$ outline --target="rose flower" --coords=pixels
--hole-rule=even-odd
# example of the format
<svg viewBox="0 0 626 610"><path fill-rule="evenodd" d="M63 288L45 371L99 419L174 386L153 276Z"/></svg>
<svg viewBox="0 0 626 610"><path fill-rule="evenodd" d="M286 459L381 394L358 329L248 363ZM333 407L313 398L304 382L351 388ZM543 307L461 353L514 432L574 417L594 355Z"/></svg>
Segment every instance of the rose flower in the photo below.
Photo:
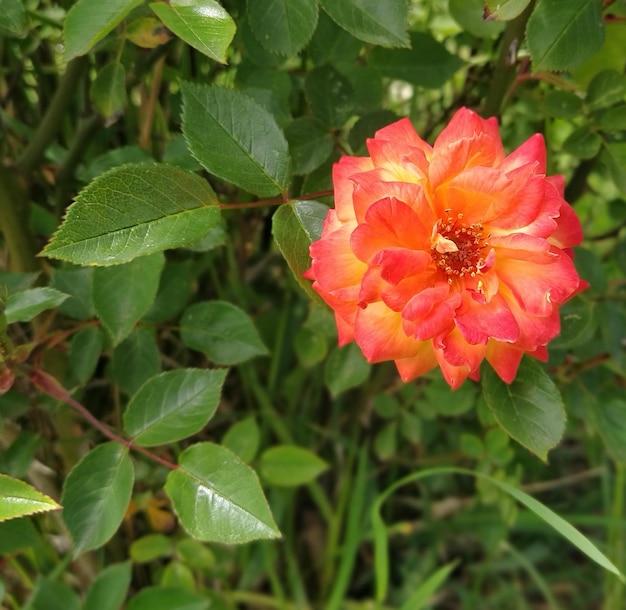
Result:
<svg viewBox="0 0 626 610"><path fill-rule="evenodd" d="M407 118L379 130L367 143L369 157L344 156L333 168L335 208L329 210L320 239L309 246L313 264L305 275L335 314L340 346L355 340L370 363L394 360L402 379L407 382L438 366L452 389L458 388L468 376L477 381L481 362L486 359L505 382L512 383L524 352L543 361L547 359L546 344L560 332L559 307L585 286L573 264L571 247L580 243L582 236L580 221L564 198L564 176L546 176L546 152L542 135L534 135L507 157L504 151L495 117L485 120L466 108L461 108L431 146L419 137Z"/></svg>

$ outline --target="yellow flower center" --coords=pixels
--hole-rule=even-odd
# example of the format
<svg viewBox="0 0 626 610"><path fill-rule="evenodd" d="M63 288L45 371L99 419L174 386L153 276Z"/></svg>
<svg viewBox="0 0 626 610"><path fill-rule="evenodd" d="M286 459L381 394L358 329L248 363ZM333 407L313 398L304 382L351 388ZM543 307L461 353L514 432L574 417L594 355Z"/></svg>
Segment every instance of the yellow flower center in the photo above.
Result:
<svg viewBox="0 0 626 610"><path fill-rule="evenodd" d="M480 273L485 264L482 252L489 244L484 235L484 229L482 223L475 223L468 225L462 222L463 214L459 213L455 218L450 214L450 210L446 210L446 219L439 219L434 225L431 246L433 259L438 267L448 275L448 282L452 283L454 277L462 278L467 275L474 277Z"/></svg>

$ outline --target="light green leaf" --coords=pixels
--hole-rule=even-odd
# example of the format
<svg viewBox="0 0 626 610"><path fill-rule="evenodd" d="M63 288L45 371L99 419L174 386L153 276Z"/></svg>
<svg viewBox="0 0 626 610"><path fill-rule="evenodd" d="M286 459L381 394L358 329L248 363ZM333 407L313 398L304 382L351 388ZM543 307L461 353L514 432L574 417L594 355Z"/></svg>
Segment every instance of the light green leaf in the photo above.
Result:
<svg viewBox="0 0 626 610"><path fill-rule="evenodd" d="M137 563L148 563L157 559L171 556L173 552L173 542L172 538L159 533L145 535L133 541L130 547L130 556L133 561Z"/></svg>
<svg viewBox="0 0 626 610"><path fill-rule="evenodd" d="M311 286L311 281L301 277L311 266L309 251L310 244L320 238L323 222L328 213L329 207L317 201L295 201L288 204L281 205L272 218L272 233L278 247L298 283L309 296L318 303L326 306L324 302Z"/></svg>
<svg viewBox="0 0 626 610"><path fill-rule="evenodd" d="M387 529L381 514L382 505L398 488L430 476L440 476L444 474L459 474L472 476L489 482L519 502L531 511L591 559L604 568L623 579L619 570L590 540L557 514L534 498L510 484L483 473L455 467L444 467L423 470L411 473L393 484L378 496L371 509L371 516L374 535L375 551L374 572L376 576L376 600L381 603L387 596L389 580L389 565Z"/></svg>
<svg viewBox="0 0 626 610"><path fill-rule="evenodd" d="M213 416L219 403L222 386L226 376L227 370L179 369L163 373L148 380L131 399L124 415L124 429L127 434L133 437L136 444L142 446L151 446L171 443L188 437L200 431Z"/></svg>
<svg viewBox="0 0 626 610"><path fill-rule="evenodd" d="M291 487L302 485L311 482L330 467L327 463L309 450L300 447L288 445L278 445L270 448L263 452L260 458L260 471L263 478L271 485Z"/></svg>
<svg viewBox="0 0 626 610"><path fill-rule="evenodd" d="M118 25L134 7L140 4L142 0L108 0L104 2L100 0L79 0L72 7L67 14L64 25L65 53L66 61L86 53Z"/></svg>
<svg viewBox="0 0 626 610"><path fill-rule="evenodd" d="M264 47L272 52L289 56L297 54L310 40L316 27L318 19L318 7L317 0L248 0L248 15L250 26L256 37Z"/></svg>
<svg viewBox="0 0 626 610"><path fill-rule="evenodd" d="M243 311L237 307L227 302L216 301L198 303L188 307L181 319L181 338L188 347L203 352L214 363L224 365L238 364L256 356L268 354L267 349L263 343L250 317Z"/></svg>
<svg viewBox="0 0 626 610"><path fill-rule="evenodd" d="M130 501L134 479L134 470L126 447L114 442L108 442L98 446L83 457L79 463L72 469L65 482L61 502L64 508L62 515L75 543L75 555L102 546L111 538L120 525Z"/></svg>
<svg viewBox="0 0 626 610"><path fill-rule="evenodd" d="M253 415L237 422L230 427L222 439L221 444L240 458L243 462L248 463L252 462L258 449L260 441L260 430Z"/></svg>
<svg viewBox="0 0 626 610"><path fill-rule="evenodd" d="M511 21L520 15L526 8L530 4L530 0L484 0L484 20Z"/></svg>
<svg viewBox="0 0 626 610"><path fill-rule="evenodd" d="M485 20L485 4L484 0L449 0L449 8L450 16L466 31L479 38L488 38L498 34L504 29L505 24L498 22L493 19Z"/></svg>
<svg viewBox="0 0 626 610"><path fill-rule="evenodd" d="M463 64L462 60L448 52L446 48L429 34L414 31L411 35L411 49L398 49L392 50L379 48L375 48L370 55L370 65L379 69L383 76L401 80L427 88L440 88Z"/></svg>
<svg viewBox="0 0 626 610"><path fill-rule="evenodd" d="M404 0L386 0L382 2L378 0L320 0L324 9L336 23L360 40L385 47L410 47L407 31L408 23L408 3Z"/></svg>
<svg viewBox="0 0 626 610"><path fill-rule="evenodd" d="M354 343L350 344L340 348L335 348L326 362L324 374L324 381L332 396L335 397L349 389L359 386L366 381L370 374L371 366L362 354L359 347Z"/></svg>
<svg viewBox="0 0 626 610"><path fill-rule="evenodd" d="M216 86L182 83L183 109L183 131L190 150L200 163L211 173L261 197L266 197L287 192L290 176L290 162L287 141L272 115L256 102L241 92Z"/></svg>
<svg viewBox="0 0 626 610"><path fill-rule="evenodd" d="M137 257L171 248L182 247L197 241L221 223L221 217L216 197L208 183L196 175L172 166L154 164L132 164L112 169L101 175L80 193L75 202L69 208L64 221L42 253L47 256L85 265L113 265L127 262Z"/></svg>
<svg viewBox="0 0 626 610"><path fill-rule="evenodd" d="M179 468L168 475L165 489L182 524L192 536L201 540L228 543L243 543L258 539L276 538L280 536L254 471L228 450L212 443L200 443L190 447L180 455Z"/></svg>
<svg viewBox="0 0 626 610"><path fill-rule="evenodd" d="M94 304L97 315L113 339L113 344L117 345L131 333L135 324L150 308L158 290L160 276L164 263L164 256L160 253L138 258L126 264L112 267L101 267L94 270L93 291Z"/></svg>
<svg viewBox="0 0 626 610"><path fill-rule="evenodd" d="M86 594L83 610L119 610L122 606L130 585L132 564L128 561L122 563L112 564L103 569L92 582Z"/></svg>
<svg viewBox="0 0 626 610"><path fill-rule="evenodd" d="M548 451L559 443L565 430L566 417L563 401L558 389L540 364L527 357L522 360L515 380L510 385L502 381L491 367L484 367L482 373L484 398L500 426L512 437L546 462Z"/></svg>
<svg viewBox="0 0 626 610"><path fill-rule="evenodd" d="M62 507L56 501L40 492L21 480L15 479L4 474L0 474L0 522L10 519L58 509Z"/></svg>
<svg viewBox="0 0 626 610"><path fill-rule="evenodd" d="M43 311L57 307L70 296L53 288L45 287L39 287L24 290L9 295L4 312L6 317L7 324L30 321Z"/></svg>
<svg viewBox="0 0 626 610"><path fill-rule="evenodd" d="M172 0L168 2L156 2L150 3L150 7L170 30L189 45L218 62L226 63L226 52L234 36L236 29L235 23L226 10L217 2L213 0Z"/></svg>
<svg viewBox="0 0 626 610"><path fill-rule="evenodd" d="M526 33L527 41L532 59L532 67L534 71L546 70L557 71L565 70L578 66L595 53L602 45L605 35L602 17L602 0L539 0L528 21Z"/></svg>
<svg viewBox="0 0 626 610"><path fill-rule="evenodd" d="M115 122L123 112L125 106L127 101L126 86L126 72L123 64L119 62L115 61L108 64L101 69L91 86L90 95L96 109L105 120L105 126L109 126Z"/></svg>
<svg viewBox="0 0 626 610"><path fill-rule="evenodd" d="M26 14L22 0L0 0L0 34L15 35L22 35L26 24Z"/></svg>
<svg viewBox="0 0 626 610"><path fill-rule="evenodd" d="M401 607L400 610L420 610L428 605L429 600L434 594L445 582L458 564L458 559L439 568L424 581L419 586L410 596Z"/></svg>
<svg viewBox="0 0 626 610"><path fill-rule="evenodd" d="M212 604L209 598L178 588L156 586L144 588L133 597L126 606L126 610L208 610Z"/></svg>

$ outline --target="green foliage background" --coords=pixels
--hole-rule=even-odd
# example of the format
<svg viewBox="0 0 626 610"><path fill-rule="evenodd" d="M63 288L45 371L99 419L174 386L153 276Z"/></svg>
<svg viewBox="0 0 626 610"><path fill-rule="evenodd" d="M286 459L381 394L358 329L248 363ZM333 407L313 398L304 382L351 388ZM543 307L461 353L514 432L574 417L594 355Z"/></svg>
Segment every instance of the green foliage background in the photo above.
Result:
<svg viewBox="0 0 626 610"><path fill-rule="evenodd" d="M626 2L622 0L173 0L169 2L0 0L0 300L0 603L3 608L112 610L307 608L619 609L626 606L623 581L626 474L626 309ZM333 318L301 275L309 266L308 245L318 237L332 195L331 166L342 154L366 154L365 139L402 115L430 142L463 104L498 120L507 152L538 131L545 135L550 174L565 174L567 198L583 222L585 239L574 260L590 288L561 308L562 333L551 345L548 365L525 361L510 387L485 367L481 381L452 392L437 372L404 386L391 364L369 365L354 344L338 349Z"/></svg>

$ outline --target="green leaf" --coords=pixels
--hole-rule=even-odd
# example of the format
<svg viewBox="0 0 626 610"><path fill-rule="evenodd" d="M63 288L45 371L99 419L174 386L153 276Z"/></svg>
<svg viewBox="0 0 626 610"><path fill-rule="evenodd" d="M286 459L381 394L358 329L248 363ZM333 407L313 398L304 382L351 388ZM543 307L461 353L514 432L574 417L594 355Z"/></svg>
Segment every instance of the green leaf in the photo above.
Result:
<svg viewBox="0 0 626 610"><path fill-rule="evenodd" d="M484 473L453 467L444 467L423 470L412 473L395 482L377 497L371 509L371 517L374 534L375 551L374 570L376 577L376 601L381 602L386 598L389 581L389 564L387 531L381 513L382 505L395 491L401 487L427 477L434 476L439 477L443 474L463 474L487 481L494 485L525 506L566 539L591 559L607 570L623 579L618 568L587 538L566 521L547 507L524 492L509 484Z"/></svg>
<svg viewBox="0 0 626 610"><path fill-rule="evenodd" d="M272 217L272 233L278 247L298 283L311 298L318 303L326 306L324 302L311 286L311 281L302 277L303 273L309 269L311 265L309 250L310 244L320 238L323 222L327 215L329 207L316 201L295 201L288 204L282 204Z"/></svg>
<svg viewBox="0 0 626 610"><path fill-rule="evenodd" d="M216 86L182 83L183 109L183 131L190 150L200 163L211 173L261 197L268 197L287 190L290 177L290 162L287 141L272 115L256 102L241 92Z"/></svg>
<svg viewBox="0 0 626 610"><path fill-rule="evenodd" d="M614 70L603 70L594 77L589 86L585 100L586 105L591 109L606 108L616 103L623 101L626 94L626 75Z"/></svg>
<svg viewBox="0 0 626 610"><path fill-rule="evenodd" d="M124 415L124 430L139 446L151 446L171 443L188 437L200 431L214 415L220 400L222 386L226 376L227 370L177 369L163 373L148 380L131 399Z"/></svg>
<svg viewBox="0 0 626 610"><path fill-rule="evenodd" d="M68 317L80 320L91 318L95 316L95 310L93 304L92 292L93 282L93 268L76 268L74 269L54 269L51 281L50 286L69 295L69 298L61 304L59 311Z"/></svg>
<svg viewBox="0 0 626 610"><path fill-rule="evenodd" d="M234 36L236 29L235 23L226 10L216 0L172 0L168 2L156 2L150 3L150 7L170 30L189 45L218 62L226 63L226 52Z"/></svg>
<svg viewBox="0 0 626 610"><path fill-rule="evenodd" d="M398 49L394 50L375 48L370 55L370 65L379 69L384 76L405 81L422 87L435 89L441 87L463 64L462 60L448 52L446 48L429 34L414 31L411 35L411 49Z"/></svg>
<svg viewBox="0 0 626 610"><path fill-rule="evenodd" d="M305 82L305 95L313 113L326 125L330 128L339 128L355 113L355 101L354 90L349 80L332 66L324 65L315 68L308 73Z"/></svg>
<svg viewBox="0 0 626 610"><path fill-rule="evenodd" d="M323 8L336 23L360 40L385 47L410 47L410 42L407 34L408 20L408 3L404 0L387 0L383 2L376 0L320 0Z"/></svg>
<svg viewBox="0 0 626 610"><path fill-rule="evenodd" d="M177 588L193 592L195 592L196 586L194 574L190 568L182 562L177 560L172 560L165 568L161 574L159 581L161 586Z"/></svg>
<svg viewBox="0 0 626 610"><path fill-rule="evenodd" d="M86 594L83 610L117 610L122 606L130 585L132 564L129 560L123 563L112 564L103 569L92 582Z"/></svg>
<svg viewBox="0 0 626 610"><path fill-rule="evenodd" d="M312 117L298 117L288 125L285 132L293 162L293 173L297 175L308 174L323 164L332 152L334 143L328 131L321 122Z"/></svg>
<svg viewBox="0 0 626 610"><path fill-rule="evenodd" d="M130 547L130 556L133 561L137 563L148 563L157 559L171 556L173 552L173 540L169 537L162 534L156 533L146 535L133 541Z"/></svg>
<svg viewBox="0 0 626 610"><path fill-rule="evenodd" d="M255 458L260 442L260 430L253 415L237 422L230 427L222 439L221 444L235 454L245 463L250 463Z"/></svg>
<svg viewBox="0 0 626 610"><path fill-rule="evenodd" d="M66 62L75 57L86 54L95 44L101 40L119 24L134 7L140 4L142 0L113 0L103 3L99 0L79 0L72 7L67 14L64 25L65 53Z"/></svg>
<svg viewBox="0 0 626 610"><path fill-rule="evenodd" d="M183 310L188 301L193 289L193 283L195 279L192 268L191 261L187 260L179 262L167 259L162 273L158 293L149 311L143 318L152 322L164 322L174 317Z"/></svg>
<svg viewBox="0 0 626 610"><path fill-rule="evenodd" d="M169 473L165 489L182 524L193 537L201 540L228 543L244 543L252 540L275 538L280 536L254 471L247 466L228 450L212 443L200 443L190 447L181 454L178 469Z"/></svg>
<svg viewBox="0 0 626 610"><path fill-rule="evenodd" d="M216 197L208 183L194 174L171 166L155 164L132 164L112 169L101 175L80 193L75 202L69 208L64 221L42 253L47 256L85 265L113 265L127 262L137 257L168 249L186 246L201 238L220 224L221 216Z"/></svg>
<svg viewBox="0 0 626 610"><path fill-rule="evenodd" d="M328 343L325 336L305 328L299 330L294 339L294 349L298 358L300 365L305 368L311 368L323 360L326 356L328 352Z"/></svg>
<svg viewBox="0 0 626 610"><path fill-rule="evenodd" d="M564 304L559 310L561 323L561 333L550 343L551 347L558 349L567 349L581 345L590 339L596 327L596 319L594 315L595 305L593 301L586 301L578 297Z"/></svg>
<svg viewBox="0 0 626 610"><path fill-rule="evenodd" d="M122 63L115 61L108 64L101 69L91 86L90 95L96 109L105 120L105 126L111 126L121 115L127 102L126 85L126 72Z"/></svg>
<svg viewBox="0 0 626 610"><path fill-rule="evenodd" d="M510 21L519 16L526 8L530 4L530 0L484 0L484 19L487 20Z"/></svg>
<svg viewBox="0 0 626 610"><path fill-rule="evenodd" d="M599 134L591 130L589 125L584 125L574 130L566 140L563 145L563 151L582 159L590 159L596 156L600 151L603 140Z"/></svg>
<svg viewBox="0 0 626 610"><path fill-rule="evenodd" d="M326 363L324 374L324 381L332 396L335 397L349 389L359 386L366 381L370 374L371 366L362 354L359 347L353 342L348 345L340 348L336 348L331 354Z"/></svg>
<svg viewBox="0 0 626 610"><path fill-rule="evenodd" d="M3 474L0 474L0 522L7 520L43 512L54 510L61 508L59 504L51 498L38 491L26 483Z"/></svg>
<svg viewBox="0 0 626 610"><path fill-rule="evenodd" d="M626 104L620 104L605 111L600 117L598 123L601 129L607 132L626 131Z"/></svg>
<svg viewBox="0 0 626 610"><path fill-rule="evenodd" d="M484 0L449 0L449 8L450 16L466 31L479 38L489 38L501 32L505 26L503 23L498 22L495 18L485 19L486 9Z"/></svg>
<svg viewBox="0 0 626 610"><path fill-rule="evenodd" d="M95 370L101 354L103 346L103 335L101 329L91 326L80 329L72 338L70 345L69 359L73 377L81 384L85 384L92 376Z"/></svg>
<svg viewBox="0 0 626 610"><path fill-rule="evenodd" d="M45 287L33 288L10 294L7 300L4 312L7 324L18 322L26 322L31 320L45 310L56 308L67 299L69 295L63 293L53 288Z"/></svg>
<svg viewBox="0 0 626 610"><path fill-rule="evenodd" d="M622 193L626 194L626 142L613 142L605 144L600 158L607 167L615 185Z"/></svg>
<svg viewBox="0 0 626 610"><path fill-rule="evenodd" d="M194 304L187 309L181 318L181 338L188 347L203 352L212 362L222 365L231 365L240 363L260 355L266 355L268 352L259 335L250 317L243 311L237 307L227 302L217 301L211 301Z"/></svg>
<svg viewBox="0 0 626 610"><path fill-rule="evenodd" d="M40 576L38 580L32 595L27 605L28 610L80 610L81 604L78 596L68 584Z"/></svg>
<svg viewBox="0 0 626 610"><path fill-rule="evenodd" d="M32 519L28 517L23 517L0 522L0 556L6 556L11 555L20 550L26 549L30 547L35 547L42 544L42 540L37 530L33 524Z"/></svg>
<svg viewBox="0 0 626 610"><path fill-rule="evenodd" d="M64 508L62 515L75 543L75 555L102 546L111 538L120 525L130 501L134 479L134 470L126 447L114 442L108 442L98 446L83 457L71 471L65 481L61 502Z"/></svg>
<svg viewBox="0 0 626 610"><path fill-rule="evenodd" d="M548 116L567 119L577 117L582 114L582 107L583 103L582 99L573 93L560 90L550 90L546 95L544 102L544 110Z"/></svg>
<svg viewBox="0 0 626 610"><path fill-rule="evenodd" d="M374 451L377 457L383 461L388 460L396 454L397 450L398 423L396 420L392 420L385 423L377 432L374 441Z"/></svg>
<svg viewBox="0 0 626 610"><path fill-rule="evenodd" d="M345 30L337 25L325 12L321 12L319 16L319 22L312 39L307 48L307 55L315 65L321 65L325 63L335 63L341 61L351 61L356 59L363 46L362 42L351 35Z"/></svg>
<svg viewBox="0 0 626 610"><path fill-rule="evenodd" d="M409 597L400 608L400 610L419 610L429 606L428 602L438 589L442 586L459 563L457 559L439 568L424 581L419 586Z"/></svg>
<svg viewBox="0 0 626 610"><path fill-rule="evenodd" d="M111 374L113 379L120 387L122 391L129 395L134 394L149 378L153 377L161 372L161 354L155 338L155 334L151 329L141 326L137 326L132 331L114 350L111 359Z"/></svg>
<svg viewBox="0 0 626 610"><path fill-rule="evenodd" d="M290 487L302 485L312 482L323 472L329 468L329 464L308 450L300 447L289 445L278 445L265 450L260 458L259 466L262 477L271 485Z"/></svg>
<svg viewBox="0 0 626 610"><path fill-rule="evenodd" d="M208 610L212 602L206 597L182 589L169 587L154 586L144 588L133 597L126 606L126 610Z"/></svg>
<svg viewBox="0 0 626 610"><path fill-rule="evenodd" d="M614 398L606 402L592 403L593 407L588 410L589 418L602 438L607 450L616 461L626 464L626 401L618 398Z"/></svg>
<svg viewBox="0 0 626 610"><path fill-rule="evenodd" d="M26 14L22 0L0 0L0 34L15 35L22 35L23 31L26 26Z"/></svg>
<svg viewBox="0 0 626 610"><path fill-rule="evenodd" d="M96 269L94 273L93 293L94 303L97 315L111 336L114 346L118 344L130 334L135 324L150 308L158 289L160 276L164 263L163 253L156 253L151 255L138 258L126 264L113 267L101 267Z"/></svg>
<svg viewBox="0 0 626 610"><path fill-rule="evenodd" d="M556 386L540 364L527 357L522 360L515 380L510 385L502 381L491 367L485 367L482 374L484 396L499 425L514 439L545 461L549 450L559 443L564 432L566 417L562 398Z"/></svg>
<svg viewBox="0 0 626 610"><path fill-rule="evenodd" d="M318 7L317 0L248 0L247 4L250 27L259 41L264 47L272 52L289 56L297 54L310 40L316 27L318 19Z"/></svg>
<svg viewBox="0 0 626 610"><path fill-rule="evenodd" d="M526 32L527 41L532 59L532 66L534 71L546 70L557 71L565 70L578 66L595 53L602 45L605 35L602 17L602 0L540 0L529 19Z"/></svg>

